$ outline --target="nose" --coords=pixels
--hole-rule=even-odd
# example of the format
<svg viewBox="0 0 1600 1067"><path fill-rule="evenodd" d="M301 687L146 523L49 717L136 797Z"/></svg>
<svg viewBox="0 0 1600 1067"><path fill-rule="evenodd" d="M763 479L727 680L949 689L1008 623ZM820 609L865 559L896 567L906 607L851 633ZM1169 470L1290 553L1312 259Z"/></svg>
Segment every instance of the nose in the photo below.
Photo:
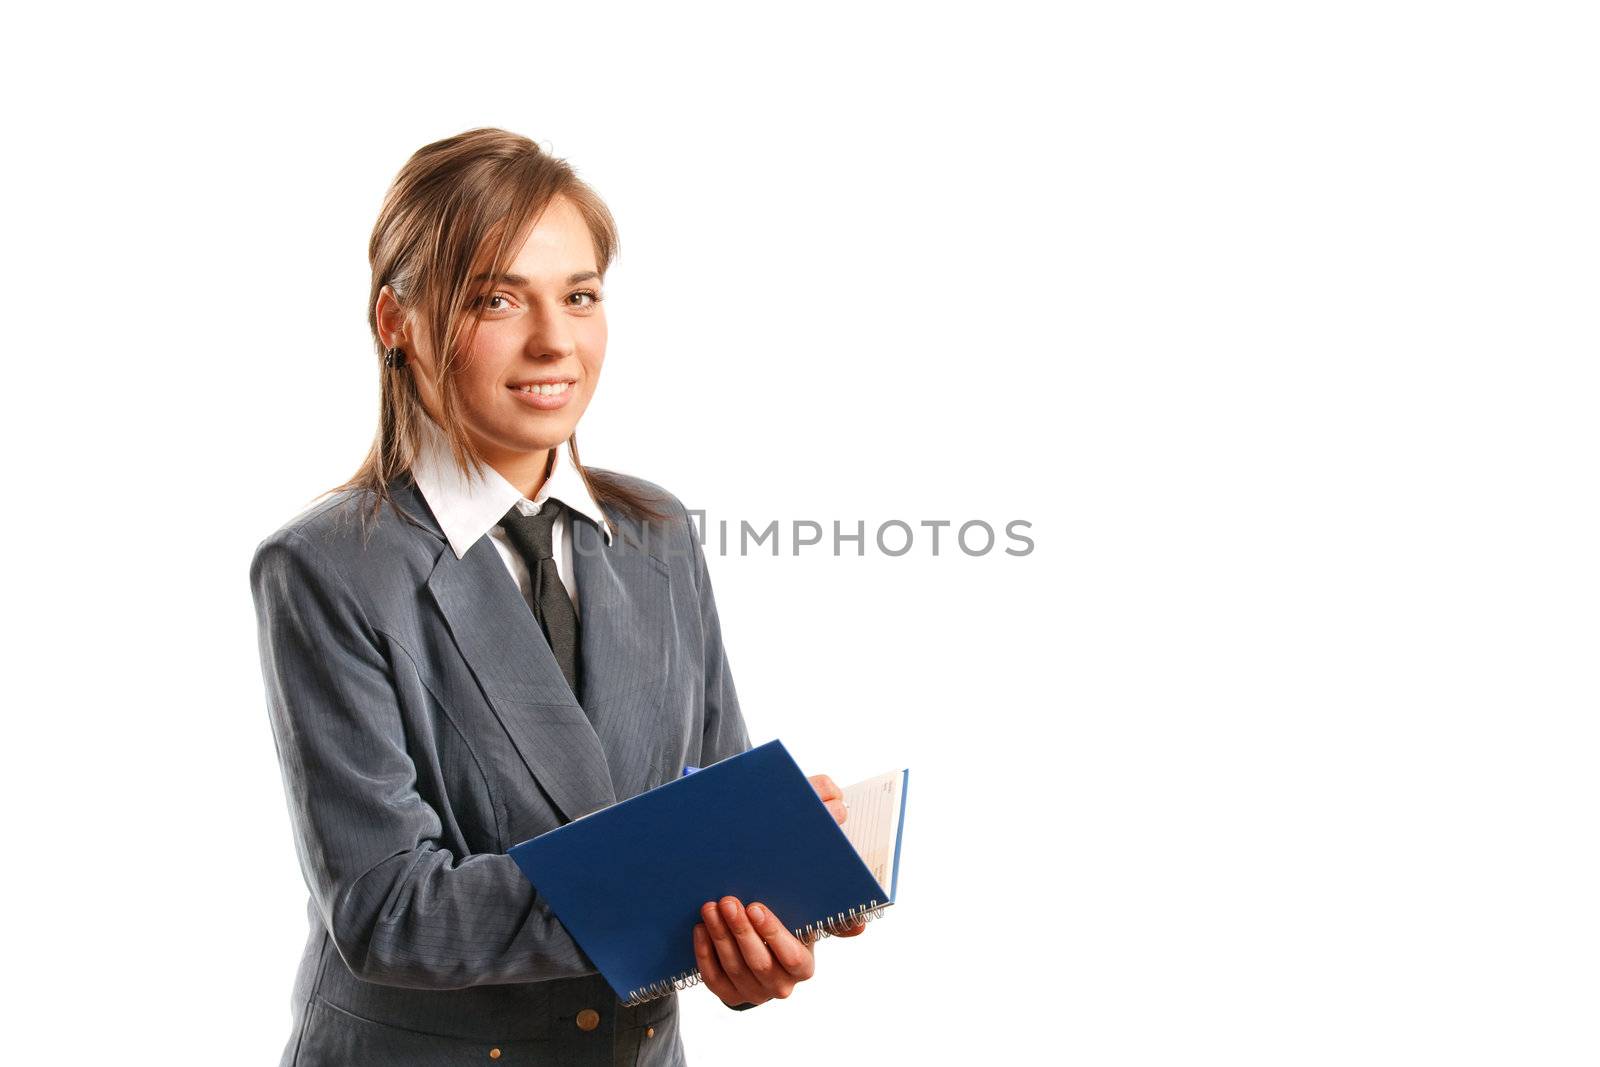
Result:
<svg viewBox="0 0 1600 1067"><path fill-rule="evenodd" d="M550 307L542 302L527 319L530 324L525 341L525 355L535 359L550 359L559 360L576 354L576 336L571 322L561 310Z"/></svg>

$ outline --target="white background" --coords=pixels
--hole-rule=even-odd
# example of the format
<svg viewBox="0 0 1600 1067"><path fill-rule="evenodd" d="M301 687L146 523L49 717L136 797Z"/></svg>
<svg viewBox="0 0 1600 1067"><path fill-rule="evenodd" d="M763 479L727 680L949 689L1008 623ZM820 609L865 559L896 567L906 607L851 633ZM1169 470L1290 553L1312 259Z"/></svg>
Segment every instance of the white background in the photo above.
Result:
<svg viewBox="0 0 1600 1067"><path fill-rule="evenodd" d="M132 1058L161 1047L164 1062L274 1063L287 1031L304 901L266 715L246 569L258 541L357 466L375 428L377 368L365 326L366 242L386 184L416 147L475 125L506 126L570 160L616 213L623 254L608 283L610 355L581 435L587 461L654 479L714 519L1031 521L1032 554L784 555L710 559L731 662L754 740L783 739L809 769L851 781L899 764L913 768L900 905L859 939L821 944L818 975L788 1000L735 1016L699 989L683 996L691 1063L1593 1064L1597 983L1596 566L1596 37L1579 4L1329 4L844 6L334 5L72 7L12 22L5 48L7 594L8 1060Z"/></svg>

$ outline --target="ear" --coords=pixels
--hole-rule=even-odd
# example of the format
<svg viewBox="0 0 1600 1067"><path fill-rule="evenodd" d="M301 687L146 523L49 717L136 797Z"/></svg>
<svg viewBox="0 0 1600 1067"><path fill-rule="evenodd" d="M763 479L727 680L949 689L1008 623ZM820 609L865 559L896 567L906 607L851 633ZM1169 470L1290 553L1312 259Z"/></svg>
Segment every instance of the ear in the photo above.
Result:
<svg viewBox="0 0 1600 1067"><path fill-rule="evenodd" d="M410 347L409 318L392 286L386 284L380 289L375 309L379 338L385 348L399 347L406 348Z"/></svg>

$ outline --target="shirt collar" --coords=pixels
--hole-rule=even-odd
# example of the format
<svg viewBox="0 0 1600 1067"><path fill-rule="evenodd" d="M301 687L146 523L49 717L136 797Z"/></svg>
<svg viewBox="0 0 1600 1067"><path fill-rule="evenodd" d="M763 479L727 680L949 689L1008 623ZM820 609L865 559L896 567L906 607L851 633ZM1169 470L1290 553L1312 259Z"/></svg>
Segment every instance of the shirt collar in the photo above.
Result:
<svg viewBox="0 0 1600 1067"><path fill-rule="evenodd" d="M604 513L573 464L563 460L557 447L553 470L532 502L492 467L480 463L472 476L464 475L456 464L446 436L430 417L421 417L423 439L411 471L417 486L435 516L458 559L463 557L473 544L497 525L512 507L521 505L525 513L534 513L547 498L554 498L595 522L605 534L610 545L613 533Z"/></svg>

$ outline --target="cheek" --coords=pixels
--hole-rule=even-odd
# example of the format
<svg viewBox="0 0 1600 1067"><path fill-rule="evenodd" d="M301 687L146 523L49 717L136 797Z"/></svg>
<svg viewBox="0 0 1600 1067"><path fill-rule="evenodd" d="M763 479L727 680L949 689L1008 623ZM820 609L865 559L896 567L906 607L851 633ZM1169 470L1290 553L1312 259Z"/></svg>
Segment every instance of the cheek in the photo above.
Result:
<svg viewBox="0 0 1600 1067"><path fill-rule="evenodd" d="M495 348L492 340L480 337L479 343L466 353L458 368L457 376L463 395L469 395L486 400L497 400L497 393L508 372L506 355Z"/></svg>
<svg viewBox="0 0 1600 1067"><path fill-rule="evenodd" d="M489 392L490 383L487 377L464 365L457 376L458 396L463 407L470 412L483 412L488 410L497 398Z"/></svg>
<svg viewBox="0 0 1600 1067"><path fill-rule="evenodd" d="M586 362L593 361L597 367L604 357L608 336L607 322L603 313L590 318L585 324L587 328L584 335L581 353Z"/></svg>
<svg viewBox="0 0 1600 1067"><path fill-rule="evenodd" d="M580 354L586 374L593 378L598 378L603 365L606 347L606 330L603 320L588 339Z"/></svg>

